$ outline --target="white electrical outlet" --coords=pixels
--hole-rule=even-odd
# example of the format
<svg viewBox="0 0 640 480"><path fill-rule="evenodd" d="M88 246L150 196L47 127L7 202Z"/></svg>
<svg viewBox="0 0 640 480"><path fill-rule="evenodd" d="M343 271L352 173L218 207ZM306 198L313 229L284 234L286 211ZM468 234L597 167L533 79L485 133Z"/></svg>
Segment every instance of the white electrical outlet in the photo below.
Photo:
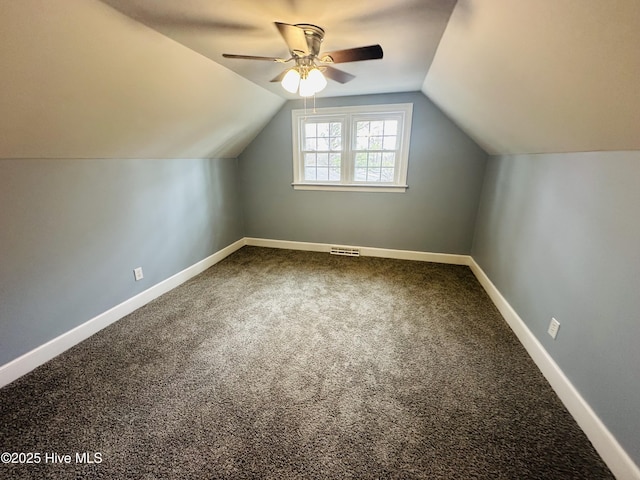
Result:
<svg viewBox="0 0 640 480"><path fill-rule="evenodd" d="M144 278L143 273L142 267L138 267L134 269L134 275L135 281L138 281Z"/></svg>
<svg viewBox="0 0 640 480"><path fill-rule="evenodd" d="M550 322L548 330L548 334L555 340L558 333L558 331L560 327L560 323L554 318L552 318Z"/></svg>

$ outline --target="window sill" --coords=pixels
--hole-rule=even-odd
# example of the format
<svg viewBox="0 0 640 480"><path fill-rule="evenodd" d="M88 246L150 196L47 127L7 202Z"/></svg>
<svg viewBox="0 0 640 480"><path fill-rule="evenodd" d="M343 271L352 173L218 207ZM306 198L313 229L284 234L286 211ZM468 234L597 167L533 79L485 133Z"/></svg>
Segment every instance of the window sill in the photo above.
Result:
<svg viewBox="0 0 640 480"><path fill-rule="evenodd" d="M345 184L320 183L291 183L295 190L305 190L328 191L355 191L364 192L397 193L404 193L408 187L408 185L381 185Z"/></svg>

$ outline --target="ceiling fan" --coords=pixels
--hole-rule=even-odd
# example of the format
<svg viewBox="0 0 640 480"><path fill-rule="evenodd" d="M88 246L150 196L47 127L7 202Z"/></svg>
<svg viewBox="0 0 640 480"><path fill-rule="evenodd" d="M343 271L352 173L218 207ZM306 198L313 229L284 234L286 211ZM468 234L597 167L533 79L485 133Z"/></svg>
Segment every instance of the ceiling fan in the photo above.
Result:
<svg viewBox="0 0 640 480"><path fill-rule="evenodd" d="M383 58L383 50L379 44L330 52L320 53L320 46L325 34L324 30L316 25L308 24L298 24L292 25L279 22L274 22L288 47L291 56L287 59L282 58L231 54L222 54L226 58L271 61L282 63L295 62L294 67L284 70L270 82L281 82L284 89L292 93L298 92L300 96L305 97L311 96L325 88L327 82L325 76L333 80L343 84L352 80L355 76L329 65L333 64L378 59Z"/></svg>

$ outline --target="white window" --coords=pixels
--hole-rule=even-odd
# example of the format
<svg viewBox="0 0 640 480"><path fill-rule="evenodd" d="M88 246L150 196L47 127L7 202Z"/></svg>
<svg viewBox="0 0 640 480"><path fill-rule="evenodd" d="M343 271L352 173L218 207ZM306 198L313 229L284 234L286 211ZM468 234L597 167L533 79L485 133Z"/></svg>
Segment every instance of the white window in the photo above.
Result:
<svg viewBox="0 0 640 480"><path fill-rule="evenodd" d="M411 126L412 104L384 105L320 108L314 113L297 110L292 110L294 189L379 191L390 192L406 191L407 186L407 168Z"/></svg>

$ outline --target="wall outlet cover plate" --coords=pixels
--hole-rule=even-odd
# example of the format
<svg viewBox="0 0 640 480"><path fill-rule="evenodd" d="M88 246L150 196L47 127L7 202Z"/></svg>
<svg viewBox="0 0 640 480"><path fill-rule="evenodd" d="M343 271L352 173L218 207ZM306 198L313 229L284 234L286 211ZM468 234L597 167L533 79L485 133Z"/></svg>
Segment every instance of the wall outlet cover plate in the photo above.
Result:
<svg viewBox="0 0 640 480"><path fill-rule="evenodd" d="M555 318L552 318L550 322L548 330L548 334L555 340L559 330L560 324Z"/></svg>

